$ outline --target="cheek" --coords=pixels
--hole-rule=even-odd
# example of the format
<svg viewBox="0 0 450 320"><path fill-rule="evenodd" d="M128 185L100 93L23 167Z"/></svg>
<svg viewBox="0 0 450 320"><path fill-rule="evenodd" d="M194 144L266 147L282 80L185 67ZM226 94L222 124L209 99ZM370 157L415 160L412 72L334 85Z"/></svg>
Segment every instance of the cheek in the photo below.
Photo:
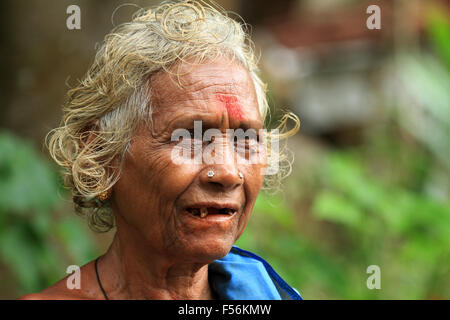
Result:
<svg viewBox="0 0 450 320"><path fill-rule="evenodd" d="M258 195L261 189L264 177L260 172L262 165L250 165L245 167L245 178L246 180L244 184L245 188L246 200L246 204L244 210L245 214L241 216L235 237L235 241L237 241L244 231L247 224L250 218Z"/></svg>
<svg viewBox="0 0 450 320"><path fill-rule="evenodd" d="M264 178L264 175L261 174L261 170L262 166L260 165L251 165L246 168L245 180L246 206L247 215L250 216L251 212L252 211L258 195L261 189Z"/></svg>
<svg viewBox="0 0 450 320"><path fill-rule="evenodd" d="M265 162L263 163L259 163L247 166L247 171L250 179L248 181L251 191L257 194L260 190L262 183L264 179L264 169L266 166Z"/></svg>
<svg viewBox="0 0 450 320"><path fill-rule="evenodd" d="M157 196L163 196L168 194L175 193L178 188L182 187L183 181L189 174L189 166L180 166L175 164L172 160L172 148L166 144L148 144L144 147L140 147L139 152L134 154L131 158L129 167L135 176L142 191L147 193L151 190L151 194L155 194ZM187 173L185 174L178 174L181 169Z"/></svg>
<svg viewBox="0 0 450 320"><path fill-rule="evenodd" d="M165 145L145 144L137 144L130 148L130 153L127 157L119 180L114 187L114 197L117 205L116 210L128 223L138 227L143 227L147 229L164 226L168 224L174 211L174 205L177 198L188 186L195 172L195 168L191 168L189 165L179 166L173 163L171 159L171 151L169 146Z"/></svg>

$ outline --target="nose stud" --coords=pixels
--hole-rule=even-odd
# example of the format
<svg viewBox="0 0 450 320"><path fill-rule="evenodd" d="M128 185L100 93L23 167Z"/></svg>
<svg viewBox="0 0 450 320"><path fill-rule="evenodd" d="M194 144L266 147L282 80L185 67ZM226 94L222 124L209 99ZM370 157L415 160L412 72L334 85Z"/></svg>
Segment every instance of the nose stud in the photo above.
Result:
<svg viewBox="0 0 450 320"><path fill-rule="evenodd" d="M210 178L212 178L215 174L216 173L212 170L210 170L207 172L207 176ZM243 172L239 172L238 174L240 179L243 179L244 177L245 176L241 173Z"/></svg>

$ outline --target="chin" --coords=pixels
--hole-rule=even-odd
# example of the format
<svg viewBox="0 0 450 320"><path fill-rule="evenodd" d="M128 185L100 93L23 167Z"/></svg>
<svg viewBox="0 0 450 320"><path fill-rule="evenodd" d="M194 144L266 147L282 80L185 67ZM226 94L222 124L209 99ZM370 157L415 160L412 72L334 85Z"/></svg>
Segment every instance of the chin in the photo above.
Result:
<svg viewBox="0 0 450 320"><path fill-rule="evenodd" d="M194 261L192 262L206 263L208 264L227 255L231 249L234 242L227 239L217 239L209 240L211 239L206 239L200 243L200 241L196 241L195 243L191 243L188 247L182 250L187 259Z"/></svg>

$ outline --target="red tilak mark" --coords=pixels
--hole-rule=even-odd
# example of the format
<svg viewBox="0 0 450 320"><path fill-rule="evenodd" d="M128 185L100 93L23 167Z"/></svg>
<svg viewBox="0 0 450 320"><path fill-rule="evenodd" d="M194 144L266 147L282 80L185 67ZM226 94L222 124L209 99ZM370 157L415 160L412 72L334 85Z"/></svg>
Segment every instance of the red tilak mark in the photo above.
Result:
<svg viewBox="0 0 450 320"><path fill-rule="evenodd" d="M223 103L229 114L230 118L235 118L239 120L243 120L244 119L240 104L239 103L237 97L233 96L223 95L216 95L217 99Z"/></svg>

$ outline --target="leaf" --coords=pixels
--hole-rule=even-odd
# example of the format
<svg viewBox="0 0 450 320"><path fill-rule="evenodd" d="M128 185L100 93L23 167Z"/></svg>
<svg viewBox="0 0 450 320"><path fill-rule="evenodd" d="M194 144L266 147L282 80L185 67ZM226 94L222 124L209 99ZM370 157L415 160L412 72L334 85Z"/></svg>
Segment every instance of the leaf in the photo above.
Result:
<svg viewBox="0 0 450 320"><path fill-rule="evenodd" d="M337 194L327 191L322 191L317 197L314 203L313 207L313 211L317 217L329 221L342 224L353 227L357 227L361 224L363 215L359 208L347 199Z"/></svg>
<svg viewBox="0 0 450 320"><path fill-rule="evenodd" d="M14 274L21 286L25 291L32 292L41 289L40 275L36 266L36 248L29 243L23 230L19 224L18 226L12 226L0 233L0 256L3 261L6 262L11 272Z"/></svg>
<svg viewBox="0 0 450 320"><path fill-rule="evenodd" d="M445 14L441 12L438 8L434 8L429 10L426 21L426 29L432 44L435 49L441 56L449 68L450 70L450 41L449 43L450 35L450 24Z"/></svg>
<svg viewBox="0 0 450 320"><path fill-rule="evenodd" d="M58 195L58 186L55 174L49 165L42 159L37 154L32 147L6 132L0 132L0 148L1 152L0 161L0 210L6 212L18 214L28 214L31 209L42 209L41 213L47 213L60 202Z"/></svg>
<svg viewBox="0 0 450 320"><path fill-rule="evenodd" d="M272 219L276 223L285 228L290 228L294 225L295 217L293 213L283 200L274 196L269 196L263 193L261 193L258 197L255 204L254 210L257 214L261 214Z"/></svg>
<svg viewBox="0 0 450 320"><path fill-rule="evenodd" d="M54 227L54 230L58 238L66 248L73 262L75 262L80 265L86 263L94 258L98 253L93 245L93 240L87 233L79 218L80 217L68 217L63 220L58 222Z"/></svg>

